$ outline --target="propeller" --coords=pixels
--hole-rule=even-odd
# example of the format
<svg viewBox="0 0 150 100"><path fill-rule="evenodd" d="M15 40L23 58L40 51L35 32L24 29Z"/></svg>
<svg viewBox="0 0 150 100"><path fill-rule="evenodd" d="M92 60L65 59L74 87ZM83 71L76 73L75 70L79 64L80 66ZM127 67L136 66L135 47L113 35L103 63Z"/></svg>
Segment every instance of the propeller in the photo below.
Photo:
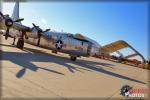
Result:
<svg viewBox="0 0 150 100"><path fill-rule="evenodd" d="M20 22L24 20L24 18L20 19L14 20L8 16L3 15L2 11L1 13L0 11L0 16L5 20L6 30L5 39L7 40L9 36L9 31L11 27L12 27L14 22Z"/></svg>
<svg viewBox="0 0 150 100"><path fill-rule="evenodd" d="M41 34L42 33L50 31L50 29L47 29L43 31L39 26L36 26L33 22L32 24L37 31L38 35L38 40L37 45L39 46Z"/></svg>

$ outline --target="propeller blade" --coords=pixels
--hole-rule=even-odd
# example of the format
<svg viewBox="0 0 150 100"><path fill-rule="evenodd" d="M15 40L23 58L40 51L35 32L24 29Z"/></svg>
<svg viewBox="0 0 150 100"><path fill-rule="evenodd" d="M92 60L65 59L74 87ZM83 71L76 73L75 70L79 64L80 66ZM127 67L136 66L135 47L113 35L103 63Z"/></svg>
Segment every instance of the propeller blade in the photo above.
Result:
<svg viewBox="0 0 150 100"><path fill-rule="evenodd" d="M33 25L36 29L38 33L42 33L43 31L40 27L35 25L36 24L32 23Z"/></svg>
<svg viewBox="0 0 150 100"><path fill-rule="evenodd" d="M4 20L5 18L5 17L2 13L1 11L0 14L3 18Z"/></svg>
<svg viewBox="0 0 150 100"><path fill-rule="evenodd" d="M37 29L35 30L39 31L39 29L33 22L32 25Z"/></svg>
<svg viewBox="0 0 150 100"><path fill-rule="evenodd" d="M42 32L47 32L51 30L52 29L47 29L44 31Z"/></svg>
<svg viewBox="0 0 150 100"><path fill-rule="evenodd" d="M7 40L9 35L9 28L7 28L5 36L5 40Z"/></svg>
<svg viewBox="0 0 150 100"><path fill-rule="evenodd" d="M13 22L20 22L24 20L24 18L20 18L22 19L18 19Z"/></svg>
<svg viewBox="0 0 150 100"><path fill-rule="evenodd" d="M38 27L33 23L31 24L35 27Z"/></svg>

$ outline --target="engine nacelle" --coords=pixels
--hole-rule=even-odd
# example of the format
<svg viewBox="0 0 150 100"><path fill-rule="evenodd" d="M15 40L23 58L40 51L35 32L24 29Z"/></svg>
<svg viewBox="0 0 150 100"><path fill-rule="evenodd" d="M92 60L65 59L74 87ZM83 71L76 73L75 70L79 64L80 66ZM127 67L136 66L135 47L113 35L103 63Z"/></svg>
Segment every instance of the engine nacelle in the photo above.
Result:
<svg viewBox="0 0 150 100"><path fill-rule="evenodd" d="M36 32L28 32L26 33L28 37L33 38L38 38L38 33Z"/></svg>

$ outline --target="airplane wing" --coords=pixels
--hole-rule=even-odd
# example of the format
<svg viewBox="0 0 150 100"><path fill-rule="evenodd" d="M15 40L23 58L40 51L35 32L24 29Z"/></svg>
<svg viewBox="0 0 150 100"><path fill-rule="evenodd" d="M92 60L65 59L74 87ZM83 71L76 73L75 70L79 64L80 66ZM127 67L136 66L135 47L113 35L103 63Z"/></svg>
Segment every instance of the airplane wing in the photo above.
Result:
<svg viewBox="0 0 150 100"><path fill-rule="evenodd" d="M14 25L12 27L17 30L28 32L31 32L32 30L32 28L26 26L18 23L14 23Z"/></svg>
<svg viewBox="0 0 150 100"><path fill-rule="evenodd" d="M75 34L74 37L78 39L85 40L86 38L84 36L79 33Z"/></svg>
<svg viewBox="0 0 150 100"><path fill-rule="evenodd" d="M115 42L102 46L101 48L101 52L109 54L110 53L112 53L124 48L128 47L128 44L124 41L120 40Z"/></svg>
<svg viewBox="0 0 150 100"><path fill-rule="evenodd" d="M129 44L126 42L122 40L121 40L114 42L107 45L102 46L101 49L101 53L105 54L109 54L115 52L116 52L121 49L129 47L131 49L135 52L134 54L126 56L125 58L128 58L136 56L140 56L143 61L143 62L147 62L146 61L143 55L140 53L134 48Z"/></svg>

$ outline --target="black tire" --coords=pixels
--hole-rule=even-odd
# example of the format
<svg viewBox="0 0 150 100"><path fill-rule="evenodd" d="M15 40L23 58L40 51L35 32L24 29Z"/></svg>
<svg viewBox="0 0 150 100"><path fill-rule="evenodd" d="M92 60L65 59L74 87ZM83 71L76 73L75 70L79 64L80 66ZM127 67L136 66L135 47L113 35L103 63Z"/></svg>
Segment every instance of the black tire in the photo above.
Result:
<svg viewBox="0 0 150 100"><path fill-rule="evenodd" d="M57 51L52 50L54 51L51 52L57 54Z"/></svg>
<svg viewBox="0 0 150 100"><path fill-rule="evenodd" d="M73 62L74 61L78 58L74 56L70 56L70 58Z"/></svg>
<svg viewBox="0 0 150 100"><path fill-rule="evenodd" d="M23 49L24 45L24 40L23 39L19 39L17 43L17 48L22 49Z"/></svg>

